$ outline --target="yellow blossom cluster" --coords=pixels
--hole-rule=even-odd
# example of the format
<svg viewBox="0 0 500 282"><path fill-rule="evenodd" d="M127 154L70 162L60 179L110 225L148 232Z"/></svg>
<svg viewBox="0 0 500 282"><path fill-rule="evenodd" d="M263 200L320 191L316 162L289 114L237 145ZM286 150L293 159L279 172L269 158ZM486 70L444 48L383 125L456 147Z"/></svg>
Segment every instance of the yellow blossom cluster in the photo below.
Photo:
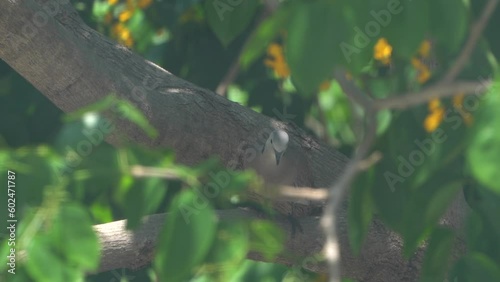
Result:
<svg viewBox="0 0 500 282"><path fill-rule="evenodd" d="M290 75L290 71L287 63L285 59L283 50L282 46L276 43L273 43L268 46L267 50L267 54L268 58L266 58L264 62L266 66L272 69L278 78L285 78Z"/></svg>
<svg viewBox="0 0 500 282"><path fill-rule="evenodd" d="M428 103L428 107L429 113L425 119L424 123L424 127L427 132L432 132L437 129L442 122L444 118L445 114L445 110L440 100L438 99L433 99ZM464 93L460 93L452 98L452 104L455 109L461 116L467 126L470 126L473 122L473 118L472 114L466 111L463 106L463 103L465 95Z"/></svg>
<svg viewBox="0 0 500 282"><path fill-rule="evenodd" d="M391 62L390 61L392 53L392 47L385 38L380 38L377 42L374 47L374 59L375 59L381 62L382 64L387 65Z"/></svg>
<svg viewBox="0 0 500 282"><path fill-rule="evenodd" d="M445 110L440 100L438 99L432 99L428 104L428 109L429 113L425 119L424 122L424 127L427 132L432 132L438 128L444 118L445 112Z"/></svg>
<svg viewBox="0 0 500 282"><path fill-rule="evenodd" d="M135 12L136 8L143 9L148 7L152 4L152 0L126 0L125 7L118 15L117 18L118 21L112 25L111 32L112 36L116 39L121 43L128 47L132 47L134 44L134 40L131 33L130 29L126 27L125 23L131 19ZM113 20L113 14L111 10L105 17L104 22L110 25ZM114 6L118 4L120 0L107 0L110 6Z"/></svg>
<svg viewBox="0 0 500 282"><path fill-rule="evenodd" d="M429 66L423 63L423 60L428 59L430 55L431 45L430 41L428 40L424 40L421 44L418 51L418 56L412 58L411 62L414 67L418 72L418 74L417 78L418 82L422 84L429 80L431 76L431 74Z"/></svg>

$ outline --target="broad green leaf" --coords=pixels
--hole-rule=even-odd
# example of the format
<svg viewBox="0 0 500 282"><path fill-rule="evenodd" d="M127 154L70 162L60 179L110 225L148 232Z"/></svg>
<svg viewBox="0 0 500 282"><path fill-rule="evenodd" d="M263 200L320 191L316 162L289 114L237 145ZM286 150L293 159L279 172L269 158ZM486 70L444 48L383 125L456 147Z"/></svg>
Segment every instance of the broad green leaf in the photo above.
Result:
<svg viewBox="0 0 500 282"><path fill-rule="evenodd" d="M84 209L77 205L64 205L61 208L53 223L53 228L50 232L57 243L59 250L70 263L83 270L94 270L98 267L100 247L97 237L92 227L92 223Z"/></svg>
<svg viewBox="0 0 500 282"><path fill-rule="evenodd" d="M282 5L282 7L267 19L263 21L257 29L255 34L246 45L240 60L243 68L249 67L258 57L262 55L264 51L269 44L276 36L280 29L284 28L290 16L291 10L289 5Z"/></svg>
<svg viewBox="0 0 500 282"><path fill-rule="evenodd" d="M233 221L231 222L222 222L219 226L214 243L207 259L207 263L214 266L218 271L210 274L214 277L218 277L217 281L229 281L231 276L232 278L246 257L249 247L248 228L241 222Z"/></svg>
<svg viewBox="0 0 500 282"><path fill-rule="evenodd" d="M498 172L500 169L500 131L496 129L500 128L500 113L498 110L500 106L500 97L497 91L493 90L482 98L482 102L475 120L473 130L469 133L472 139L467 152L467 159L473 175L479 182L500 194L500 183L498 180ZM476 99L476 103L479 101Z"/></svg>
<svg viewBox="0 0 500 282"><path fill-rule="evenodd" d="M183 191L175 197L166 219L166 223L159 238L160 241L155 261L155 267L163 281L185 281L194 269L194 267L200 263L207 254L215 238L217 223L217 218L215 213L209 202L203 195L195 193L191 191Z"/></svg>
<svg viewBox="0 0 500 282"><path fill-rule="evenodd" d="M420 282L429 281L444 281L445 275L449 261L449 256L450 256L453 245L454 236L452 231L445 229L439 228L433 231L424 259Z"/></svg>
<svg viewBox="0 0 500 282"><path fill-rule="evenodd" d="M496 263L487 257L482 254L478 253L473 253L461 259L456 263L449 277L453 281L461 282L462 281L472 282L479 281L500 281L500 269Z"/></svg>
<svg viewBox="0 0 500 282"><path fill-rule="evenodd" d="M317 90L319 85L332 74L335 61L339 62L341 56L338 51L341 42L346 36L346 31L343 27L345 23L342 19L342 14L338 4L334 1L324 0L301 2L300 5L296 5L288 27L288 33L286 45L286 58L291 70L292 80L296 87L307 96Z"/></svg>
<svg viewBox="0 0 500 282"><path fill-rule="evenodd" d="M258 7L258 1L246 1L240 0L236 1L222 0L205 0L205 5L206 15L210 26L224 46L229 45L240 33L244 31L250 23Z"/></svg>
<svg viewBox="0 0 500 282"><path fill-rule="evenodd" d="M380 28L382 36L387 38L388 42L392 45L394 54L403 58L409 58L413 56L419 47L429 29L429 21L423 19L428 19L430 15L430 5L428 0L404 1L393 0L389 1L381 1L387 3L384 11L391 16L387 18L387 23L385 27Z"/></svg>
<svg viewBox="0 0 500 282"><path fill-rule="evenodd" d="M430 12L431 32L433 34L437 44L443 46L451 53L455 53L462 43L468 27L468 12L463 0L443 0L441 1L435 1L430 4L431 6Z"/></svg>
<svg viewBox="0 0 500 282"><path fill-rule="evenodd" d="M416 191L411 194L411 200L405 207L403 219L403 230L402 234L405 241L404 251L405 255L409 256L413 253L420 243L436 225L461 187L461 183L457 181L450 183L446 183L451 177L457 177L456 173L449 172L450 176L440 177L446 172L440 171L435 174L428 182L421 185Z"/></svg>
<svg viewBox="0 0 500 282"><path fill-rule="evenodd" d="M252 250L261 253L266 259L271 260L277 255L283 251L284 235L281 229L277 228L275 224L268 221L262 220L254 220L250 223L251 239L250 243Z"/></svg>
<svg viewBox="0 0 500 282"><path fill-rule="evenodd" d="M36 281L45 282L60 281L64 281L63 271L65 267L64 263L51 247L53 239L40 234L32 239L27 247L27 252L30 260L27 262L26 267L31 277Z"/></svg>
<svg viewBox="0 0 500 282"><path fill-rule="evenodd" d="M143 216L156 212L156 210L164 198L166 193L165 180L160 178L144 178L142 179L135 179L132 187L127 192L125 199L125 214L127 217L127 228L133 229L138 227Z"/></svg>

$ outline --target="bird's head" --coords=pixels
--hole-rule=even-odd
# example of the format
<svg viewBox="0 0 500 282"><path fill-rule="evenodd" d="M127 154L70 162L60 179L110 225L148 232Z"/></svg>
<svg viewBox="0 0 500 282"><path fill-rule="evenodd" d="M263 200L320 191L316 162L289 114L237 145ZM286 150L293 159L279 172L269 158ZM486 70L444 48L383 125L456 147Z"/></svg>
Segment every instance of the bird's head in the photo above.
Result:
<svg viewBox="0 0 500 282"><path fill-rule="evenodd" d="M275 153L277 166L279 164L282 156L287 148L289 140L289 136L288 135L285 131L281 130L276 130L271 133L271 134L269 138L269 141Z"/></svg>

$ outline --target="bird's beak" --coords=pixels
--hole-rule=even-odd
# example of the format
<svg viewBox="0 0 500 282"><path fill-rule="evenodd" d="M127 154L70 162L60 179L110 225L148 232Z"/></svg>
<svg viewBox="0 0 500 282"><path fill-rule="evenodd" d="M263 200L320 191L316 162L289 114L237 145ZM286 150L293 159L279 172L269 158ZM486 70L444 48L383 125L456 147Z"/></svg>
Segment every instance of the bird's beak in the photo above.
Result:
<svg viewBox="0 0 500 282"><path fill-rule="evenodd" d="M282 156L284 152L279 152L275 151L276 163L278 166L280 163L280 161Z"/></svg>

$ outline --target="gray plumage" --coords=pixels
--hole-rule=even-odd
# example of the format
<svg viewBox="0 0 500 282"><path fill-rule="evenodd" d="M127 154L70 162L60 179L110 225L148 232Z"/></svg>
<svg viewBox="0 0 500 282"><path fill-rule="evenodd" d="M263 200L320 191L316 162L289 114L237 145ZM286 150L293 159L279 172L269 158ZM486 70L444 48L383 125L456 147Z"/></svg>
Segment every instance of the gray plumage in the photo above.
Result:
<svg viewBox="0 0 500 282"><path fill-rule="evenodd" d="M269 186L275 185L302 186L310 186L312 177L308 169L308 165L307 158L297 146L296 142L292 142L288 134L282 130L278 129L271 132L268 138L262 148L253 159L246 162L244 167L254 169L263 179ZM283 214L288 215L290 214L298 216L308 214L308 209L309 201L292 202L279 199L272 200L273 208ZM259 195L253 195L258 199L253 199L259 202L266 201Z"/></svg>

